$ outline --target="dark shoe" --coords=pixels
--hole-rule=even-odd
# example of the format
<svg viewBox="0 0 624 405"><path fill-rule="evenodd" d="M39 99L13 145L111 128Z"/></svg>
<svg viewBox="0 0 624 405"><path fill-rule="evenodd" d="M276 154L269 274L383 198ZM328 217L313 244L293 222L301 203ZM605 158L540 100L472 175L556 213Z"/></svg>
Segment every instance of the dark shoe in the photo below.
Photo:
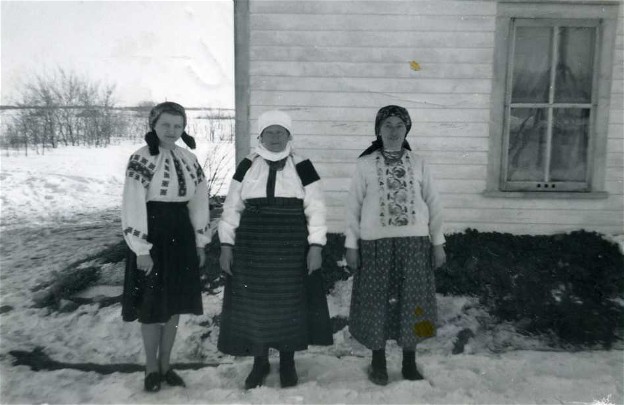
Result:
<svg viewBox="0 0 624 405"><path fill-rule="evenodd" d="M416 364L403 364L402 369L402 374L404 379L412 381L423 380L424 378L417 369Z"/></svg>
<svg viewBox="0 0 624 405"><path fill-rule="evenodd" d="M185 383L181 377L172 369L170 368L163 376L164 381L169 385L172 386L179 386L186 387Z"/></svg>
<svg viewBox="0 0 624 405"><path fill-rule="evenodd" d="M280 382L282 388L286 388L296 386L298 383L298 376L294 364L284 367L280 366Z"/></svg>
<svg viewBox="0 0 624 405"><path fill-rule="evenodd" d="M388 377L387 370L384 366L383 368L379 367L374 367L371 365L368 370L368 377L370 381L377 385L384 386L388 384Z"/></svg>
<svg viewBox="0 0 624 405"><path fill-rule="evenodd" d="M368 370L368 376L369 380L375 384L385 386L388 382L388 377L386 364L385 349L372 350L372 358L371 365Z"/></svg>
<svg viewBox="0 0 624 405"><path fill-rule="evenodd" d="M264 362L255 362L250 373L245 381L245 389L247 390L255 388L259 386L263 385L265 378L269 374L270 370L270 365L268 361Z"/></svg>
<svg viewBox="0 0 624 405"><path fill-rule="evenodd" d="M160 390L161 386L161 377L160 373L156 372L153 372L146 375L144 381L144 387L145 391L150 392L157 392Z"/></svg>

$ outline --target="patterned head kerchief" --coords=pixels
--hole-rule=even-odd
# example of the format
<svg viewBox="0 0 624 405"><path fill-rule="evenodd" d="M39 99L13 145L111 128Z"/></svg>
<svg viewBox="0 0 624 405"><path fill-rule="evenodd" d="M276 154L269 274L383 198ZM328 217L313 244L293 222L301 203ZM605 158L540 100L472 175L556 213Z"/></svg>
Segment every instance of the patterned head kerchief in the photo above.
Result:
<svg viewBox="0 0 624 405"><path fill-rule="evenodd" d="M371 154L377 150L383 149L383 145L380 133L380 128L384 120L393 116L399 117L405 124L406 128L406 137L411 128L411 119L406 109L396 105L389 105L381 108L377 113L375 121L375 132L376 138L368 148L360 154L360 157ZM405 139L403 143L403 149L412 150L409 144Z"/></svg>
<svg viewBox="0 0 624 405"><path fill-rule="evenodd" d="M390 117L394 116L398 117L405 123L406 127L406 135L410 132L411 126L411 119L408 112L405 108L395 105L389 105L381 108L378 112L376 116L375 125L375 132L376 136L380 136L380 128L384 120Z"/></svg>
<svg viewBox="0 0 624 405"><path fill-rule="evenodd" d="M163 102L153 107L150 112L149 117L149 125L151 130L154 130L156 123L160 117L164 113L168 113L174 115L183 116L183 124L186 128L187 118L186 113L184 107L178 103L172 102Z"/></svg>
<svg viewBox="0 0 624 405"><path fill-rule="evenodd" d="M150 112L148 119L150 130L145 136L144 138L149 148L150 155L154 156L159 154L159 144L160 142L154 130L154 128L158 120L163 113L167 113L183 117L183 127L186 127L187 122L187 118L185 110L183 106L174 102L163 102L153 107ZM195 149L196 145L194 138L184 131L181 137L184 143L192 149Z"/></svg>

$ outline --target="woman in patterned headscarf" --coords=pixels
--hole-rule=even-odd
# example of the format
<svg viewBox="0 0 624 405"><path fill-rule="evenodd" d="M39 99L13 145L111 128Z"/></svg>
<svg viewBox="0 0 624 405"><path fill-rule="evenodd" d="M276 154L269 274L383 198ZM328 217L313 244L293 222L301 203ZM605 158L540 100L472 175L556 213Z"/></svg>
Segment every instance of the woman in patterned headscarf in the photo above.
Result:
<svg viewBox="0 0 624 405"><path fill-rule="evenodd" d="M346 219L346 257L348 266L354 270L354 276L349 327L353 337L372 351L372 362L368 372L369 378L374 384L385 385L388 381L385 352L386 341L393 338L403 349L402 376L408 380L423 379L417 369L415 358L416 344L436 334L435 326L437 314L433 268L443 265L445 261L442 209L439 195L436 190L428 167L421 157L412 152L405 138L411 127L411 120L406 108L390 105L380 109L375 120L376 140L359 157L348 197Z"/></svg>
<svg viewBox="0 0 624 405"><path fill-rule="evenodd" d="M165 102L155 106L149 113L150 132L144 136L147 144L131 155L127 168L122 207L122 222L124 238L129 248L126 267L122 305L122 319L129 322L136 320L140 322L146 356L145 390L151 392L160 391L161 381L173 386L185 386L184 381L170 366L170 356L175 338L180 314L203 314L199 269L205 261L204 246L210 242L208 189L203 171L194 154L176 145L176 141L181 138L190 148L195 149L194 139L185 132L186 120L185 109L177 103Z"/></svg>

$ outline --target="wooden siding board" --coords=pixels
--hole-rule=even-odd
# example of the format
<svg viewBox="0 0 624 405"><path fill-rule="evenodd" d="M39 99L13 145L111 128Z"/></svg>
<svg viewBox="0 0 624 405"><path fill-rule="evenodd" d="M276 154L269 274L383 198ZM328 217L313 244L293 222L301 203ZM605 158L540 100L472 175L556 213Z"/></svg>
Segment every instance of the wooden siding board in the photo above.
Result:
<svg viewBox="0 0 624 405"><path fill-rule="evenodd" d="M414 46L398 47L392 43L382 47L360 47L354 48L346 46L320 46L316 43L312 46L298 44L289 46L277 45L257 45L250 48L250 58L254 61L270 61L274 62L285 61L312 62L318 61L333 62L385 63L402 62L409 60L415 60L421 63L484 63L491 60L493 51L491 47L466 49L460 48L446 48L442 49L426 47L419 48Z"/></svg>
<svg viewBox="0 0 624 405"><path fill-rule="evenodd" d="M620 169L620 170L624 169L624 155L623 153L615 152L609 152L607 155L607 168L612 169Z"/></svg>
<svg viewBox="0 0 624 405"><path fill-rule="evenodd" d="M434 94L484 94L489 96L491 89L491 79L466 79L408 78L397 79L381 78L372 81L365 78L337 77L304 77L282 76L252 76L251 85L255 91L296 91L300 92L339 91L343 93L374 92L421 94L425 93Z"/></svg>
<svg viewBox="0 0 624 405"><path fill-rule="evenodd" d="M485 188L485 180L468 180L464 179L460 180L449 180L437 179L436 182L438 190L442 193L453 193L457 194L472 193L481 193ZM322 179L325 191L343 191L348 190L351 181L351 177L344 177L340 178L334 177Z"/></svg>
<svg viewBox="0 0 624 405"><path fill-rule="evenodd" d="M547 210L500 209L490 209L486 210L479 208L458 208L445 211L445 219L448 223L461 222L475 224L491 224L495 223L506 224L504 223L512 224L571 225L579 227L589 224L596 226L608 226L613 225L617 220L620 224L623 221L618 216L618 210L609 211L559 210L561 209ZM344 217L344 212L338 212L334 210L329 213L327 217L334 220L340 219Z"/></svg>
<svg viewBox="0 0 624 405"><path fill-rule="evenodd" d="M314 0L312 1L252 1L251 13L290 14L301 14L305 15L316 14L328 15L341 14L351 15L355 14L374 15L431 15L435 16L444 15L457 15L461 16L476 15L496 15L496 1L459 1L431 0L421 1L417 0L397 1L322 1Z"/></svg>
<svg viewBox="0 0 624 405"><path fill-rule="evenodd" d="M565 225L573 225L582 226L586 224L601 225L612 225L614 221L621 212L617 210L610 211L602 210L595 211L581 210L563 210L559 209L547 210L500 209L495 209L491 208L487 210L476 208L457 208L445 211L445 219L449 222L493 223L523 223L542 224Z"/></svg>
<svg viewBox="0 0 624 405"><path fill-rule="evenodd" d="M355 162L357 158L367 145L363 146L361 150L353 149L349 150L320 148L314 149L306 147L301 147L295 138L295 148L300 155L310 159L314 164L321 163L334 163ZM485 165L487 162L487 152L477 152L433 151L424 151L420 150L416 152L425 159L430 164L467 164L471 165L478 164Z"/></svg>
<svg viewBox="0 0 624 405"><path fill-rule="evenodd" d="M484 137L465 137L421 138L417 137L409 140L413 149L419 151L444 151L467 152L477 151L486 152L488 140ZM322 135L297 135L296 144L300 144L312 149L320 149L330 147L336 149L361 151L370 145L371 140L371 136L363 136L341 137ZM251 146L257 145L257 140L253 140Z"/></svg>
<svg viewBox="0 0 624 405"><path fill-rule="evenodd" d="M623 209L623 201L619 195L612 195L605 199L591 200L529 199L519 199L515 200L506 198L485 198L480 194L442 194L441 197L445 211L451 209L459 208L490 209L512 209L535 210L582 210L593 211L600 210L615 211ZM329 191L325 192L326 205L329 207L342 208L348 196L348 192L346 191Z"/></svg>
<svg viewBox="0 0 624 405"><path fill-rule="evenodd" d="M283 110L289 112L294 120L317 121L341 121L364 122L373 125L379 106L373 106L365 108L359 108L347 107L338 109L322 107L283 108ZM477 110L453 109L430 109L426 110L413 110L409 112L414 126L420 122L434 122L441 123L464 122L474 123L475 122L488 122L489 118L489 112L487 109ZM270 108L265 106L258 106L250 105L250 115L252 120L256 120L259 115Z"/></svg>
<svg viewBox="0 0 624 405"><path fill-rule="evenodd" d="M257 105L284 107L367 107L371 105L378 105L399 104L409 109L453 108L476 109L486 109L489 105L490 100L488 94L426 94L396 93L358 92L341 92L309 91L305 92L293 91L256 91L251 92L250 104Z"/></svg>
<svg viewBox="0 0 624 405"><path fill-rule="evenodd" d="M499 15L521 18L566 18L575 19L602 18L613 19L617 18L613 14L613 4L609 7L600 7L590 4L567 4L559 5L552 2L537 2L522 2L501 4L498 9Z"/></svg>
<svg viewBox="0 0 624 405"><path fill-rule="evenodd" d="M611 138L607 140L607 151L613 153L624 153L624 139L620 138Z"/></svg>
<svg viewBox="0 0 624 405"><path fill-rule="evenodd" d="M313 121L303 121L293 120L293 135L321 135L344 136L368 136L372 140L374 136L374 120L369 122L331 121L327 120ZM487 123L455 122L440 123L420 122L413 126L410 132L407 136L407 140L411 141L416 138L427 137L488 137L487 127ZM253 120L252 126L257 124L257 120Z"/></svg>
<svg viewBox="0 0 624 405"><path fill-rule="evenodd" d="M406 31L397 32L375 31L335 31L331 32L313 31L274 31L270 30L264 31L254 30L250 40L251 46L276 45L294 46L305 44L320 46L380 47L390 44L401 47L428 48L487 48L492 46L492 34L480 32L466 32L462 33L448 32Z"/></svg>
<svg viewBox="0 0 624 405"><path fill-rule="evenodd" d="M486 167L485 165L464 165L458 169L457 165L430 164L430 168L433 176L436 180L458 179L479 180L484 178ZM352 177L355 167L353 163L334 163L327 162L323 163L316 163L315 166L319 174L322 178L339 177Z"/></svg>
<svg viewBox="0 0 624 405"><path fill-rule="evenodd" d="M431 32L494 32L494 18L490 16L475 16L453 15L449 16L433 15L370 15L364 14L332 15L310 14L303 16L299 14L277 14L271 13L263 14L253 13L250 22L253 31L321 31L325 32L340 31L359 31L382 30L386 32L426 31Z"/></svg>
<svg viewBox="0 0 624 405"><path fill-rule="evenodd" d="M620 123L621 124L610 123L608 127L608 138L613 139L620 139L624 138L624 124ZM614 119L610 119L611 123Z"/></svg>
<svg viewBox="0 0 624 405"><path fill-rule="evenodd" d="M490 79L492 75L492 64L429 64L421 65L421 71L413 71L410 67L409 61L407 60L403 63L358 63L336 62L269 62L255 61L250 68L250 76L314 77L318 78L333 77L343 77L377 79L390 77L399 78L417 78L422 79L426 78L459 79Z"/></svg>

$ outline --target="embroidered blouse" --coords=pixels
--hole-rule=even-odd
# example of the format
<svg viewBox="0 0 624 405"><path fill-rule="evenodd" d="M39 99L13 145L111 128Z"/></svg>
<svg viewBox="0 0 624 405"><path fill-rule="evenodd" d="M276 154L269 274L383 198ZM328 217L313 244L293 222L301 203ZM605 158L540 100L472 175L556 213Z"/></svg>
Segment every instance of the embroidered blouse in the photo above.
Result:
<svg viewBox="0 0 624 405"><path fill-rule="evenodd" d="M276 197L297 198L302 200L308 228L308 243L323 246L326 242L326 234L327 228L325 222L326 209L320 179L310 160L302 158L296 154L292 154L286 158L285 166L280 171L271 170L268 163L256 153L252 153L239 164L232 180L223 208L223 212L219 224L219 237L222 244L235 245L235 232L239 224L241 214L245 207L245 200L252 198Z"/></svg>
<svg viewBox="0 0 624 405"><path fill-rule="evenodd" d="M358 159L346 205L346 236L345 247L350 248L358 248L358 239L371 240L393 237L428 236L434 245L444 244L442 206L429 169L424 160L409 150L405 150L401 156L385 157L379 150Z"/></svg>
<svg viewBox="0 0 624 405"><path fill-rule="evenodd" d="M160 148L160 153L154 156L150 155L148 147L144 146L132 154L127 166L122 205L122 223L124 238L132 251L138 255L149 254L152 244L148 242L147 211L146 202L151 201L176 202L188 202L190 219L195 231L196 247L203 247L211 241L208 193L208 189L204 173L196 157L192 152L177 146L172 149Z"/></svg>

